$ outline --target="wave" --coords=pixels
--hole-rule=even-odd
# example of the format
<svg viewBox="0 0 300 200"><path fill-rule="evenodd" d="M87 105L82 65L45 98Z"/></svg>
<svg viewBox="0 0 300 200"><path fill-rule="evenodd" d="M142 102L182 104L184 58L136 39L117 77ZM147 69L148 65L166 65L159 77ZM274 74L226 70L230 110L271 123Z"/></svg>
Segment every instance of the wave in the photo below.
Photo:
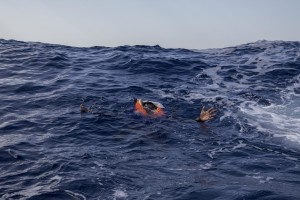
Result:
<svg viewBox="0 0 300 200"><path fill-rule="evenodd" d="M198 50L178 49L169 49L158 46L143 46L99 47L81 48L58 45L10 40L0 40L0 100L2 107L0 111L0 128L1 136L0 149L2 173L0 177L0 198L37 199L41 198L104 199L187 199L199 197L228 199L261 198L295 199L300 195L298 191L299 183L300 103L300 42L262 41L227 48ZM166 117L157 119L148 119L134 114L134 98L148 99L162 103L166 109ZM216 118L205 124L198 124L194 120L202 106L215 107L218 111ZM79 106L82 102L98 110L102 115L80 115Z"/></svg>

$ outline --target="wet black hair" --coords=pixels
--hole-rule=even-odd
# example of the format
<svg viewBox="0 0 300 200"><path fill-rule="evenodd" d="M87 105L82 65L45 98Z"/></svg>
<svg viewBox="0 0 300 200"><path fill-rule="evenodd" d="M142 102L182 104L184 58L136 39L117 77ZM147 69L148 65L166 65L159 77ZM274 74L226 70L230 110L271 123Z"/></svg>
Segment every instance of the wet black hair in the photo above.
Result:
<svg viewBox="0 0 300 200"><path fill-rule="evenodd" d="M150 102L143 102L143 106L147 113L151 113L156 112L154 111L158 108L157 107L154 103Z"/></svg>

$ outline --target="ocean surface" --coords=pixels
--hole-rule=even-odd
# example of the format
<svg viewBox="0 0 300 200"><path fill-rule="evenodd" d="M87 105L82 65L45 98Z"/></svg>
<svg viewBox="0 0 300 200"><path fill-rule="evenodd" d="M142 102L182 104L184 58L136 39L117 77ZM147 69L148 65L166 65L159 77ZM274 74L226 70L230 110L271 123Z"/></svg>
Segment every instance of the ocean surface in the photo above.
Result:
<svg viewBox="0 0 300 200"><path fill-rule="evenodd" d="M79 48L66 46L8 40L0 40L0 199L51 199L81 200L86 199L116 200L120 199L139 200L184 200L205 199L227 200L274 199L287 200L300 199L300 42L262 41L228 48L200 50L174 49L166 49L159 46L122 46L114 48L102 47ZM167 116L160 118L147 118L137 115L134 111L134 98L157 101L164 105ZM205 123L198 123L194 120L198 115L202 106L218 109L215 119ZM97 110L98 114L80 113L79 106L82 103Z"/></svg>

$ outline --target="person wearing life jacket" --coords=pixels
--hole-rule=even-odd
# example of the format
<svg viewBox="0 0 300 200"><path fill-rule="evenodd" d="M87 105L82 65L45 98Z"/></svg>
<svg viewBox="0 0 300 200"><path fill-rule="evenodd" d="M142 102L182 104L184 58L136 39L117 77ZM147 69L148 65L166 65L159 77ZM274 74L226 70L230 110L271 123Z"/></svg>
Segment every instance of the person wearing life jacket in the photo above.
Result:
<svg viewBox="0 0 300 200"><path fill-rule="evenodd" d="M135 105L136 112L144 116L155 117L165 116L164 115L164 106L161 104L157 102L149 101L142 101L141 99L137 99Z"/></svg>
<svg viewBox="0 0 300 200"><path fill-rule="evenodd" d="M142 101L141 99L137 99L135 105L136 113L138 113L144 116L155 117L160 117L165 115L164 110L164 106L161 104L157 102L149 101ZM212 119L215 115L216 110L212 108L205 110L205 107L203 106L198 117L197 116L196 121L200 122L204 122Z"/></svg>

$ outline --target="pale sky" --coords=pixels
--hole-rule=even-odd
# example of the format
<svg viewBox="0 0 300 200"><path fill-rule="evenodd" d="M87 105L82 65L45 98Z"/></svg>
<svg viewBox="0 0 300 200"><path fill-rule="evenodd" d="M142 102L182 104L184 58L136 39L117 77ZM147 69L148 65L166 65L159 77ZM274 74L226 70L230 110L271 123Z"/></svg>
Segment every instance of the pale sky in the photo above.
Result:
<svg viewBox="0 0 300 200"><path fill-rule="evenodd" d="M24 41L31 41L87 47L92 46L106 46L111 47L125 45L159 45L166 48L180 48L197 49L226 47L265 39L270 40L300 41L300 0L105 0L0 0L0 39L12 39Z"/></svg>

